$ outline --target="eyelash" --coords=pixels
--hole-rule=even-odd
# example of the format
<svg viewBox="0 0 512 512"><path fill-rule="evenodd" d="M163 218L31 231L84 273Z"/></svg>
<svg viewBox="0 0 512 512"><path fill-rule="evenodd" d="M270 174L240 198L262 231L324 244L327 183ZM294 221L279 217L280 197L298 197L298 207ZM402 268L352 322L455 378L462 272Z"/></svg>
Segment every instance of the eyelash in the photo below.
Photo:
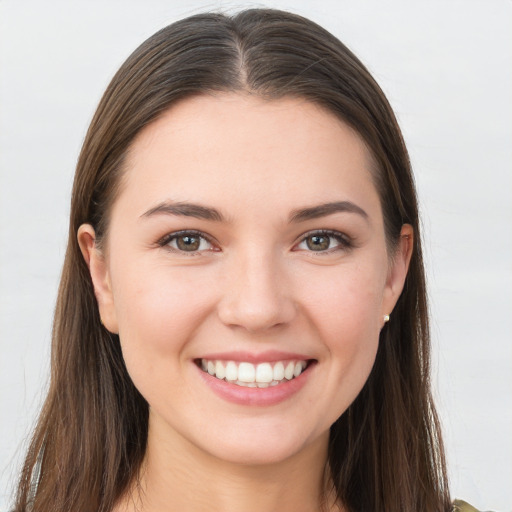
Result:
<svg viewBox="0 0 512 512"><path fill-rule="evenodd" d="M299 246L300 244L307 243L307 239L315 236L318 237L326 237L334 239L339 244L334 247L330 247L325 250L315 251L313 250L307 251L320 256L321 255L325 255L340 251L347 251L353 248L354 244L352 239L346 235L340 232L331 230L315 230L304 234L301 237L300 242L293 247Z"/></svg>
<svg viewBox="0 0 512 512"><path fill-rule="evenodd" d="M210 238L200 231L188 230L177 231L166 235L157 242L158 246L162 247L170 251L191 256L199 255L204 251L218 251L214 248L200 249L189 251L183 250L178 247L172 247L170 243L177 240L182 237L187 237L200 239L199 244L204 241L211 245L209 246L216 247ZM303 243L307 243L307 239L314 236L321 237L326 237L334 239L339 245L318 251L311 250L307 251L313 254L322 255L330 254L341 250L348 251L354 247L352 239L346 235L340 232L329 230L316 230L305 233L301 236L300 241L294 245L294 249Z"/></svg>
<svg viewBox="0 0 512 512"><path fill-rule="evenodd" d="M166 235L157 242L158 245L170 251L182 254L186 254L188 256L192 256L202 254L200 253L206 249L200 250L188 251L180 249L177 247L173 247L169 244L173 241L178 239L182 237L187 237L200 239L200 242L205 241L213 247L215 245L210 238L203 233L198 231L190 230L183 230L176 232L170 233ZM212 251L216 250L211 248L205 250Z"/></svg>

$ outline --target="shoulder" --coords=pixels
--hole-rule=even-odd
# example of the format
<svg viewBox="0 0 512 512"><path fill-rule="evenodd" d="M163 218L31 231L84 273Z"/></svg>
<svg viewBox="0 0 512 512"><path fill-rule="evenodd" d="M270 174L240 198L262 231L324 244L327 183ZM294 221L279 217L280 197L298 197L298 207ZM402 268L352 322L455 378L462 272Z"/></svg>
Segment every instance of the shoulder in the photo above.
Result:
<svg viewBox="0 0 512 512"><path fill-rule="evenodd" d="M479 512L478 510L466 502L461 500L455 500L453 503L453 507L452 511L455 512Z"/></svg>

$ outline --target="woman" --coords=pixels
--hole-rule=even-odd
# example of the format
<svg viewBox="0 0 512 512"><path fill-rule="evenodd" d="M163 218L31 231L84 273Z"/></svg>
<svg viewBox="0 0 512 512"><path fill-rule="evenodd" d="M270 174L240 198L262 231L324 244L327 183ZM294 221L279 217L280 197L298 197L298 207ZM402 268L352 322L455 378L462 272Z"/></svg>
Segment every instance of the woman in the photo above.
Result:
<svg viewBox="0 0 512 512"><path fill-rule="evenodd" d="M69 240L54 323L51 386L23 470L16 505L18 511L246 510L451 511L440 431L429 387L429 332L416 198L408 157L396 120L381 90L355 56L334 37L307 19L274 10L250 10L231 17L209 14L192 17L165 28L143 43L118 71L102 99L90 127L78 163L73 192Z"/></svg>

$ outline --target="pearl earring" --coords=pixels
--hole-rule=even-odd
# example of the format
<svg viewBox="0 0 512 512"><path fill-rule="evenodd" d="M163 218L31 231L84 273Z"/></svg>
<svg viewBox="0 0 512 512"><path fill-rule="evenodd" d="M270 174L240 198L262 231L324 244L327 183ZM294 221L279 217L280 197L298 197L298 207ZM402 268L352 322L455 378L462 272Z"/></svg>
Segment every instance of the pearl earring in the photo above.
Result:
<svg viewBox="0 0 512 512"><path fill-rule="evenodd" d="M383 317L384 323L385 323L389 322L390 318L390 315L384 315Z"/></svg>

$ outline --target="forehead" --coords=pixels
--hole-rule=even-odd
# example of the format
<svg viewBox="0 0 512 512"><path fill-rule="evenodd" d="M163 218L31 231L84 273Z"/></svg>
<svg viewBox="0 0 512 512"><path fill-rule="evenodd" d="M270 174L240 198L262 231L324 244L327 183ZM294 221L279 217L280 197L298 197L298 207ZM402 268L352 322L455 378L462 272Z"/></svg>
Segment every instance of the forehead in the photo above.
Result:
<svg viewBox="0 0 512 512"><path fill-rule="evenodd" d="M173 106L157 120L140 132L131 147L127 160L123 194L133 207L147 208L147 203L170 199L178 201L219 202L229 205L278 204L285 208L288 203L315 203L350 199L363 203L379 201L371 177L372 160L366 147L357 133L331 113L307 100L290 98L269 101L253 96L229 93L193 97L182 101Z"/></svg>

